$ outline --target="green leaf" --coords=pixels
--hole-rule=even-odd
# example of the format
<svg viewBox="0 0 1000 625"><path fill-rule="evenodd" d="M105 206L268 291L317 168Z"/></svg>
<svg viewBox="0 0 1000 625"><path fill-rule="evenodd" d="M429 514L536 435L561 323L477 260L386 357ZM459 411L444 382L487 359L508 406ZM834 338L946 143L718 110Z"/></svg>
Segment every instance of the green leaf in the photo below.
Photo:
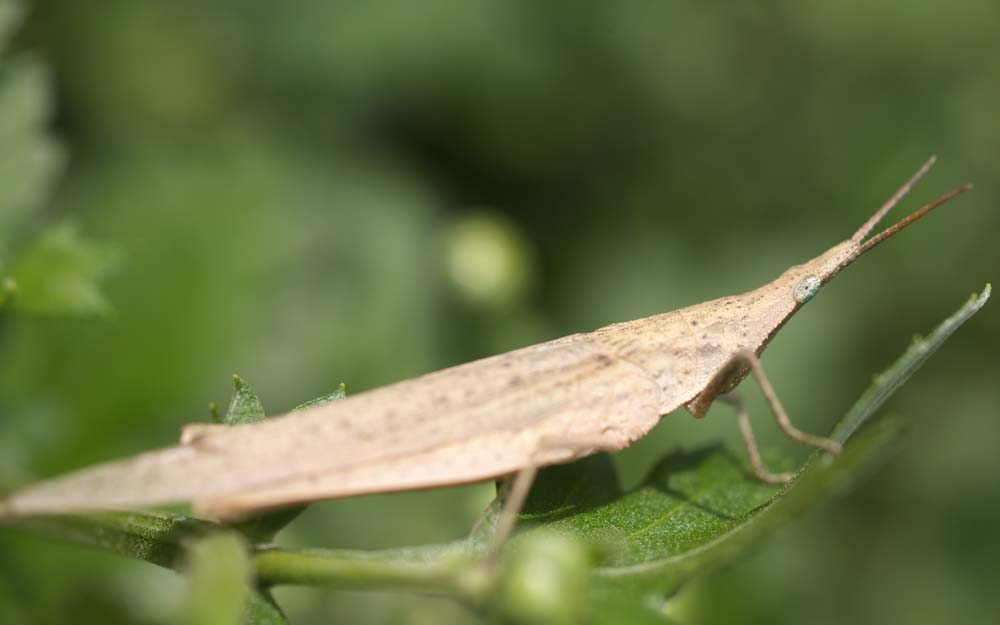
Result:
<svg viewBox="0 0 1000 625"><path fill-rule="evenodd" d="M803 510L850 487L887 456L893 448L901 429L898 423L886 419L861 429L877 410L950 335L985 304L992 290L988 284L981 295L975 296L953 316L943 322L927 339L915 341L897 362L881 374L834 428L834 436L846 443L844 452L837 460L816 452L797 474L795 481L779 490L753 480L745 462L719 446L688 452L675 452L659 463L637 489L602 501L586 491L595 483L607 482L613 474L610 463L590 459L542 472L525 511L525 520L548 531L555 530L603 545L607 555L593 570L593 586L587 595L592 603L600 603L614 596L629 595L645 605L662 603L685 581L743 553Z"/></svg>
<svg viewBox="0 0 1000 625"><path fill-rule="evenodd" d="M43 315L68 314L83 315L110 312L110 306L98 287L98 281L114 266L118 255L106 246L96 244L83 239L72 224L65 223L42 233L17 259L10 272L16 289L10 299L15 310Z"/></svg>
<svg viewBox="0 0 1000 625"><path fill-rule="evenodd" d="M397 589L448 595L485 610L495 610L523 622L570 622L582 613L593 623L668 623L667 600L684 582L744 553L802 512L850 488L885 460L897 444L902 424L888 419L872 419L881 405L953 332L984 305L992 291L988 284L982 294L973 298L925 339L915 341L897 362L881 374L834 428L834 435L846 445L836 460L817 452L805 463L792 483L782 487L766 486L753 479L743 458L718 445L666 455L635 490L622 491L609 456L599 455L541 471L522 516L519 531L504 550L496 569L485 553L500 504L496 503L470 538L446 544L377 551L331 550L290 550L267 546L256 546L250 560L263 589L276 584L321 584L350 589ZM171 515L105 513L62 517L17 519L6 522L168 566L175 566L184 540L219 528L217 524ZM246 614L261 612L261 623L283 623L280 612L264 593L250 596ZM585 605L565 606L565 592L584 597Z"/></svg>
<svg viewBox="0 0 1000 625"><path fill-rule="evenodd" d="M36 533L113 552L125 556L147 561L166 568L178 569L182 561L185 542L222 529L217 523L174 514L150 512L101 512L87 514L41 517L4 519L4 524Z"/></svg>
<svg viewBox="0 0 1000 625"><path fill-rule="evenodd" d="M603 454L541 471L521 519L520 530L505 550L498 579L493 578L482 558L500 506L495 502L481 526L465 541L419 548L373 552L334 550L291 551L276 549L261 551L255 560L262 583L312 583L348 588L403 588L450 594L474 605L499 607L509 615L530 620L547 606L497 595L497 587L508 592L531 584L508 582L506 575L524 575L525 567L517 565L518 554L535 535L554 533L597 550L599 556L588 574L585 596L593 623L667 623L666 601L684 582L744 553L806 509L811 508L848 489L886 459L897 443L901 429L899 422L884 419L864 425L891 394L966 320L984 305L990 294L989 286L938 327L928 338L917 342L868 389L835 427L835 435L846 443L843 454L836 459L817 453L800 469L792 483L782 487L764 485L753 478L743 458L718 445L690 451L677 451L665 457L635 490L621 491L611 460ZM537 579L553 588L575 584L576 568L567 566L566 580ZM561 575L558 567L547 569L546 577Z"/></svg>
<svg viewBox="0 0 1000 625"><path fill-rule="evenodd" d="M346 387L344 383L341 383L336 390L328 394L301 404L295 407L292 412L299 411L323 405L346 397Z"/></svg>
<svg viewBox="0 0 1000 625"><path fill-rule="evenodd" d="M278 532L296 518L306 509L307 505L295 505L285 507L231 524L232 527L240 532L255 544L270 542ZM226 424L257 421L264 418L264 408L248 384L241 380L238 376L234 376L236 388L225 418ZM346 387L342 382L339 387L331 393L304 403L293 409L294 412L322 405L346 397Z"/></svg>
<svg viewBox="0 0 1000 625"><path fill-rule="evenodd" d="M7 525L50 537L97 548L179 571L184 570L188 545L224 531L225 527L217 523L169 513L143 512L101 512L88 514L4 520ZM241 620L244 625L287 625L285 616L267 591L253 588L245 599Z"/></svg>
<svg viewBox="0 0 1000 625"><path fill-rule="evenodd" d="M927 339L915 341L897 362L881 374L834 428L834 436L846 443L844 452L837 460L816 452L799 471L794 482L780 489L755 481L741 458L718 446L687 452L677 451L660 462L637 488L625 494L614 493L605 501L589 492L596 484L609 482L613 470L609 462L589 458L568 467L557 467L540 473L541 479L533 491L523 518L531 524L602 545L607 555L593 570L594 582L588 597L598 603L625 593L645 605L663 603L683 582L743 553L803 510L852 486L891 452L901 430L899 423L887 419L862 429L888 397L899 388L956 329L984 305L992 290L988 284L981 295L975 296L953 316L943 322Z"/></svg>
<svg viewBox="0 0 1000 625"><path fill-rule="evenodd" d="M253 590L245 604L241 622L245 625L288 625L287 619L269 592L265 590Z"/></svg>
<svg viewBox="0 0 1000 625"><path fill-rule="evenodd" d="M835 463L814 462L799 472L795 483L775 493L775 487L760 484L753 478L744 462L720 446L672 453L654 469L638 488L599 508L579 510L568 517L544 523L547 527L601 543L607 556L593 570L593 586L587 596L594 602L602 602L614 595L628 595L645 605L663 604L685 581L743 553L803 510L850 486L891 450L900 429L891 422L861 434Z"/></svg>
<svg viewBox="0 0 1000 625"><path fill-rule="evenodd" d="M295 519L306 509L307 505L292 505L262 514L250 517L240 521L229 523L228 526L238 531L254 544L268 543L273 540L276 534Z"/></svg>
<svg viewBox="0 0 1000 625"><path fill-rule="evenodd" d="M108 248L91 243L81 238L73 226L66 224L48 229L32 239L23 232L29 225L32 214L43 206L53 188L64 159L60 145L47 133L52 109L48 70L38 59L22 54L12 59L0 58L0 210L0 309L12 302L15 310L32 314L55 315L86 315L107 313L111 308L96 284L113 264L116 254ZM14 30L20 25L23 12L21 3L4 0L0 5L0 53ZM16 254L11 262L12 247Z"/></svg>
<svg viewBox="0 0 1000 625"><path fill-rule="evenodd" d="M238 531L254 544L270 541L277 532L297 517L306 508L302 506L293 506L251 517L238 522L231 523L230 527ZM234 390L226 413L222 420L225 425L233 425L258 422L266 418L264 407L250 385L238 376L233 374Z"/></svg>
<svg viewBox="0 0 1000 625"><path fill-rule="evenodd" d="M838 423L831 436L836 440L844 442L867 421L878 408L911 377L914 372L962 325L983 307L990 297L993 288L988 282L980 294L973 293L962 308L943 322L925 339L915 336L911 344L902 357L887 370L875 377L874 383Z"/></svg>
<svg viewBox="0 0 1000 625"><path fill-rule="evenodd" d="M249 384L234 374L233 378L234 390L226 413L223 419L223 424L230 425L259 422L265 418L265 409Z"/></svg>
<svg viewBox="0 0 1000 625"><path fill-rule="evenodd" d="M193 625L236 625L242 622L246 604L250 597L251 570L246 545L236 532L213 533L190 544L185 567L188 580L188 589L182 623Z"/></svg>
<svg viewBox="0 0 1000 625"><path fill-rule="evenodd" d="M52 189L63 160L62 151L46 130L50 115L49 78L43 64L28 56L0 62L0 188L4 189L0 196L0 256L5 254L16 229L24 225L30 215L41 206ZM9 23L0 25L0 30L10 27Z"/></svg>

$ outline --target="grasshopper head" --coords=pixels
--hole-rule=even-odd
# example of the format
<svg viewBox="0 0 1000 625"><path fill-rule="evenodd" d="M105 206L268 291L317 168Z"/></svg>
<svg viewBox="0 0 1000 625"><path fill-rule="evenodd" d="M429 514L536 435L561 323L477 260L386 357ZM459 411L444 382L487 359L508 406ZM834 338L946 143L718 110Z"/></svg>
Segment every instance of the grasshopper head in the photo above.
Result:
<svg viewBox="0 0 1000 625"><path fill-rule="evenodd" d="M920 208L893 225L872 236L868 236L881 220L907 193L912 187L930 168L934 163L937 157L931 157L902 187L863 224L851 238L833 247L821 255L792 269L793 277L792 295L798 305L804 304L814 297L822 285L828 282L843 269L865 253L941 205L972 187L970 183L952 190Z"/></svg>

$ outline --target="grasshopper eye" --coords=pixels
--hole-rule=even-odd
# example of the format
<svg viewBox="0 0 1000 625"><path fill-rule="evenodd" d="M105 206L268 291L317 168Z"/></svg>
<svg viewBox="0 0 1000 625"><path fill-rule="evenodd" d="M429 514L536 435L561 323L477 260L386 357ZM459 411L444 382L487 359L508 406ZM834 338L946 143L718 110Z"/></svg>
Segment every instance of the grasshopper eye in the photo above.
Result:
<svg viewBox="0 0 1000 625"><path fill-rule="evenodd" d="M821 285L821 281L814 275L810 274L800 280L793 289L793 296L796 302L800 304L804 304L811 300L817 293Z"/></svg>

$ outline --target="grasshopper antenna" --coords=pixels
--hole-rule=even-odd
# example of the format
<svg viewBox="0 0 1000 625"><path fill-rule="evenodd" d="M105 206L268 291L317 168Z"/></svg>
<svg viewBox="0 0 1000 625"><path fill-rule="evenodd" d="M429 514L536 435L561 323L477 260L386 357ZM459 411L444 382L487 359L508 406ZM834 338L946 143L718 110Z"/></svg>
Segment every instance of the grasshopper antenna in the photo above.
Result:
<svg viewBox="0 0 1000 625"><path fill-rule="evenodd" d="M902 199L912 188L929 170L936 162L938 156L932 155L883 205L865 222L850 239L856 243L860 244L870 232L892 208L896 206Z"/></svg>
<svg viewBox="0 0 1000 625"><path fill-rule="evenodd" d="M847 264L888 238L902 230L943 204L973 187L971 182L956 188L933 200L891 226L865 240L870 233L881 220L911 189L927 172L937 160L937 156L931 156L917 171L914 175L901 186L857 231L850 239L859 246L856 252L850 259Z"/></svg>
<svg viewBox="0 0 1000 625"><path fill-rule="evenodd" d="M923 206L895 224L889 227L865 241L859 249L857 255L860 256L888 238L900 231L938 207L964 192L973 188L972 182L956 188Z"/></svg>

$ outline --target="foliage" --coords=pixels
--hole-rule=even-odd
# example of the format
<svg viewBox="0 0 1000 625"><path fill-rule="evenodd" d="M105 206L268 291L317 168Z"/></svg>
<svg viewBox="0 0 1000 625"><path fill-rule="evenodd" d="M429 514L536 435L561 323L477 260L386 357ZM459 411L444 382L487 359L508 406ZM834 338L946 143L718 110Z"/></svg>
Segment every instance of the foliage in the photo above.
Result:
<svg viewBox="0 0 1000 625"><path fill-rule="evenodd" d="M0 57L0 189L0 294L0 307L11 304L19 311L36 314L83 314L106 313L110 307L96 284L113 264L115 254L108 248L83 239L72 224L66 223L50 226L23 244L24 232L37 229L30 227L32 219L48 199L63 161L61 150L46 130L51 107L48 70L35 58L23 54L13 58ZM21 16L20 3L6 0L0 5L0 54Z"/></svg>
<svg viewBox="0 0 1000 625"><path fill-rule="evenodd" d="M949 336L984 305L990 294L989 285L925 339L916 338L905 354L882 374L835 427L834 437L846 446L837 460L816 452L797 473L794 482L781 488L759 483L739 457L720 445L667 455L634 490L623 491L607 454L541 470L521 517L521 530L495 564L489 552L490 538L503 501L494 501L478 529L465 540L449 544L380 551L290 550L264 544L289 518L280 515L278 525L261 534L258 525L236 526L254 545L251 560L245 560L243 543L215 524L174 515L146 513L108 513L17 521L22 526L174 568L180 561L180 548L196 539L188 559L192 586L190 623L231 623L234 600L242 603L244 580L252 565L259 588L243 610L246 623L276 622L251 616L274 605L265 592L276 583L323 584L346 588L381 589L395 588L448 594L482 610L496 610L515 623L573 623L664 622L663 606L687 580L740 555L806 509L849 488L881 462L898 441L900 422L884 419L868 423L882 405ZM254 417L261 402L238 376L226 423L238 423Z"/></svg>
<svg viewBox="0 0 1000 625"><path fill-rule="evenodd" d="M999 265L989 234L1000 230L996 176L1000 4L973 0L763 4L631 0L577 3L424 1L267 3L258 1L0 2L0 101L21 103L1 115L0 202L0 491L175 440L181 424L199 419L208 400L228 396L229 374L240 370L276 413L345 383L357 391L560 336L745 291L848 236L917 165L936 152L940 162L898 212L967 181L977 188L846 270L777 336L764 355L764 365L797 426L823 433L915 329L944 314L952 298L993 278ZM667 605L679 622L756 625L990 622L1000 610L999 546L982 529L1000 524L1000 500L991 496L1000 470L996 358L1000 324L988 308L882 410L906 417L906 447L838 505L823 507L732 564L687 584ZM184 588L171 571L18 532L0 530L0 623L108 625L171 621ZM315 502L278 536L283 547L358 550L446 543L466 534L493 495L492 484ZM75 227L77 240L122 251L114 273L96 284L115 312L86 317L18 311L12 268L45 233ZM329 623L466 625L482 619L452 602L422 593L357 593L279 585L272 594L296 625ZM614 457L623 491L632 493L670 449L739 448L731 412L721 405L701 421L670 414L648 436ZM744 391L759 440L779 465L786 445L752 384Z"/></svg>
<svg viewBox="0 0 1000 625"><path fill-rule="evenodd" d="M184 619L179 622L194 625L238 625L243 615L243 608L249 596L250 564L243 540L235 533L217 533L193 542L187 549L186 573L189 587Z"/></svg>

